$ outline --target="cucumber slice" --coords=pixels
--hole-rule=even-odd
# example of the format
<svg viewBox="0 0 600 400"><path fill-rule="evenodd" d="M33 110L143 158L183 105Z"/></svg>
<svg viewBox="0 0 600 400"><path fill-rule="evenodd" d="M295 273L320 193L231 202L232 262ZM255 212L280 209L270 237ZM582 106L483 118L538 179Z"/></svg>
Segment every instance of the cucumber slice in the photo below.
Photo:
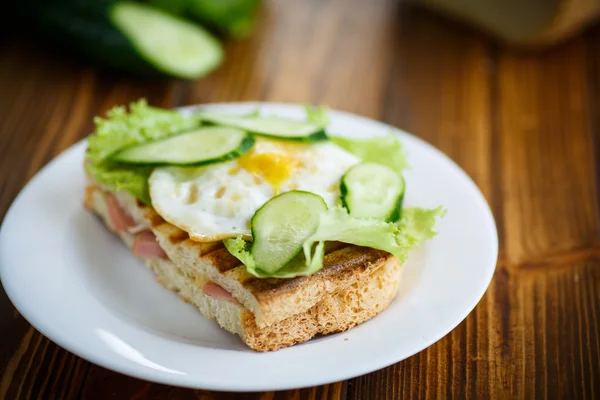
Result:
<svg viewBox="0 0 600 400"><path fill-rule="evenodd" d="M200 119L214 124L228 126L245 130L258 135L271 136L287 139L314 141L326 140L327 138L322 126L311 122L299 121L275 117L266 117L248 118L203 111L198 114Z"/></svg>
<svg viewBox="0 0 600 400"><path fill-rule="evenodd" d="M143 58L147 60L158 69L170 75L186 79L195 79L211 71L221 63L223 56L221 45L213 36L199 26L180 18L176 17L150 6L138 3L126 2L116 2L109 11L109 19L130 41ZM95 45L91 42L90 47Z"/></svg>
<svg viewBox="0 0 600 400"><path fill-rule="evenodd" d="M343 177L341 183L342 202L352 217L371 217L383 219L389 222L395 221L399 219L401 211L405 189L405 184L403 178L391 168L377 163L362 163L352 167Z"/></svg>
<svg viewBox="0 0 600 400"><path fill-rule="evenodd" d="M130 164L147 165L173 165L196 166L219 162L237 157L248 151L254 143L253 137L245 132L234 128L222 127L206 127L163 139L134 146L120 150L109 157L113 161Z"/></svg>
<svg viewBox="0 0 600 400"><path fill-rule="evenodd" d="M257 267L269 275L287 266L302 250L304 241L310 237L317 230L321 213L327 210L327 205L319 195L302 191L289 191L271 199L262 206L254 215L251 221L253 240L251 254Z"/></svg>

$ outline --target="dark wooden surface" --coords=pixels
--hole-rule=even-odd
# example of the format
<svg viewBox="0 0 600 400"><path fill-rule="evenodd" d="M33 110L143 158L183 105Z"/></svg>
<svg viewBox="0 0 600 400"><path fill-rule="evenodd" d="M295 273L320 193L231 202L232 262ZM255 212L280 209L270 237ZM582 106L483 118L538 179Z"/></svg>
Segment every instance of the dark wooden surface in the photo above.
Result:
<svg viewBox="0 0 600 400"><path fill-rule="evenodd" d="M420 136L448 154L472 176L490 203L499 229L501 251L495 276L484 298L463 323L436 344L409 359L369 375L321 387L293 391L239 395L174 388L129 378L88 363L51 343L20 316L0 289L0 399L32 398L85 399L241 399L526 398L600 399L600 198L598 192L600 160L600 28L593 28L553 49L529 55L506 49L476 32L425 11L405 9L396 1L375 0L285 1L269 1L253 38L227 44L227 60L221 69L199 82L145 82L100 71L79 62L66 60L16 37L0 41L0 221L24 183L53 157L92 130L92 117L115 105L146 97L152 104L169 107L196 103L255 100L325 103L335 108L379 119Z"/></svg>

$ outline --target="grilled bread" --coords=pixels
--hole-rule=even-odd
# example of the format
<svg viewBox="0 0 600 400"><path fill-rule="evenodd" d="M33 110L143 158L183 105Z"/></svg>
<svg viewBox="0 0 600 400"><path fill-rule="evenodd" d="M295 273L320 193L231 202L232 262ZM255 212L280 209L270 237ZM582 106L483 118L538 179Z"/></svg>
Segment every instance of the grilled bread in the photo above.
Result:
<svg viewBox="0 0 600 400"><path fill-rule="evenodd" d="M215 319L224 329L239 336L252 349L258 351L271 351L309 340L316 335L344 331L377 315L387 307L396 294L402 271L397 258L381 250L334 243L325 257L323 269L313 275L286 279L259 279L248 273L243 265L224 248L222 242L199 243L191 240L186 232L167 222L150 207L144 205L126 192L112 193L90 180L86 189L85 206L103 219L108 228L115 232L109 217L108 198L112 194L123 210L136 222L134 228L117 233L129 247L133 246L135 232L151 229L167 257L143 258L144 263L157 275L158 281L169 289L176 290L183 299L193 304L208 318ZM231 297L212 296L204 289L209 283L224 289Z"/></svg>

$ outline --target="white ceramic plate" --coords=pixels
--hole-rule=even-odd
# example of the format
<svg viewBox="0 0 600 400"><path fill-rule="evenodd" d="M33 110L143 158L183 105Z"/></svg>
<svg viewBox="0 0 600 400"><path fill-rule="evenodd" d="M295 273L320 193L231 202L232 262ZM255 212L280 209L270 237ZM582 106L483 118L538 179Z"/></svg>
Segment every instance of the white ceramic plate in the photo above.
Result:
<svg viewBox="0 0 600 400"><path fill-rule="evenodd" d="M59 156L35 176L18 196L7 215L0 232L0 275L5 289L15 306L32 325L62 347L94 363L125 374L160 383L217 390L244 391L273 390L311 386L347 379L385 367L415 354L443 337L465 318L482 297L492 277L497 257L497 234L492 214L477 187L460 168L438 150L411 135L399 131L413 168L405 174L407 185L406 204L427 207L442 205L449 210L437 226L439 236L411 254L398 295L388 309L375 318L347 332L324 337L272 353L253 353L235 336L226 332L156 282L152 274L95 218L82 208L84 181L82 165L85 142L78 143ZM330 132L352 136L381 135L393 129L384 124L346 113L332 111ZM233 112L244 112L260 107L263 113L303 118L303 110L300 106L266 103L213 104L206 107Z"/></svg>

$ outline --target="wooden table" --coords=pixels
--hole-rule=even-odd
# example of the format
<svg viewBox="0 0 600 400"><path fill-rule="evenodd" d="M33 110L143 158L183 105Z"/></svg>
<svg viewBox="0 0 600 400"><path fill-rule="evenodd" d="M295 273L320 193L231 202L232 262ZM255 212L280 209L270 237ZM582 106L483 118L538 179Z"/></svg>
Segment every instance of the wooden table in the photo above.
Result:
<svg viewBox="0 0 600 400"><path fill-rule="evenodd" d="M143 82L97 70L74 61L67 61L16 38L4 40L0 48L0 220L25 182L50 159L93 130L92 117L119 103L127 103L144 96L153 104L168 107L197 103L254 100L325 103L335 108L379 119L422 137L452 157L478 184L493 209L499 231L501 250L494 280L476 309L450 334L423 352L383 370L343 382L315 388L275 393L239 395L245 399L272 399L487 398L600 398L600 201L598 190L600 167L600 28L593 29L555 48L538 54L521 54L505 49L478 33L425 11L405 9L396 1L374 0L288 1L269 1L256 34L248 40L227 44L227 60L221 69L199 82ZM0 399L30 398L87 399L133 398L230 399L238 395L181 389L136 380L93 365L56 346L26 323L0 290Z"/></svg>

